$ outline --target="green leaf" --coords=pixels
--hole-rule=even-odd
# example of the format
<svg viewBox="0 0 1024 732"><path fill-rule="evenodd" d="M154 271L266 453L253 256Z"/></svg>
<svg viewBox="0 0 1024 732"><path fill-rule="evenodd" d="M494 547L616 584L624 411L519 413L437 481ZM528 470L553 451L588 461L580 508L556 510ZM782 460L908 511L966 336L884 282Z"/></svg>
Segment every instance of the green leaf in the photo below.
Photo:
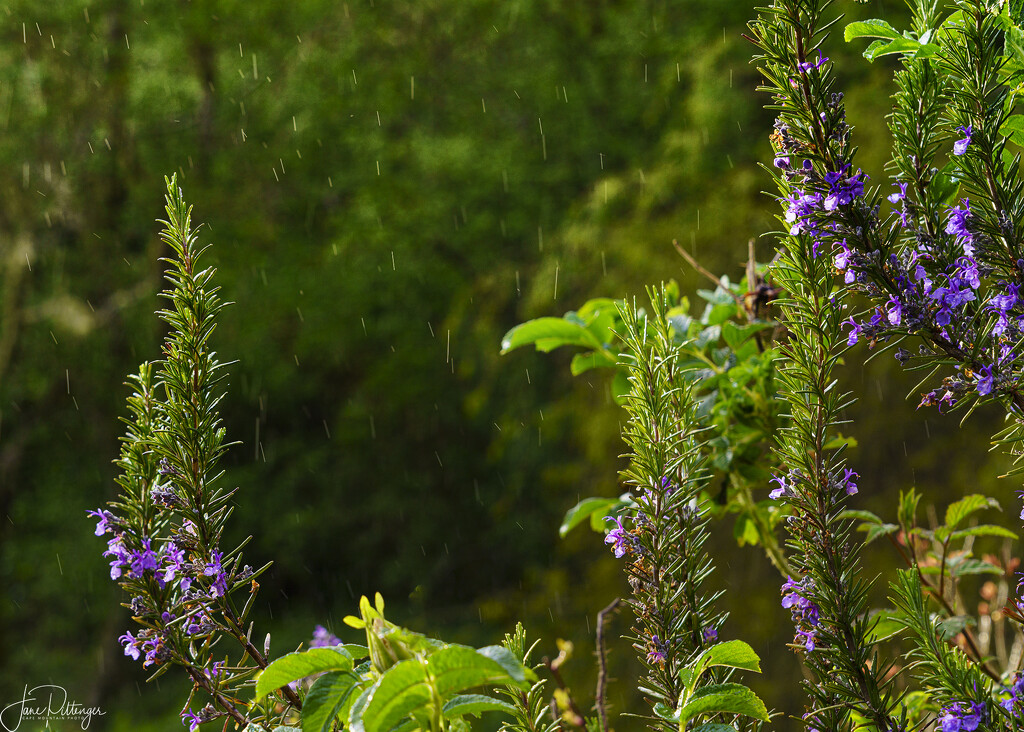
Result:
<svg viewBox="0 0 1024 732"><path fill-rule="evenodd" d="M507 684L529 691L528 675L533 676L508 650L500 646L489 646L478 650L467 646L451 645L434 653L427 661L427 666L439 694L443 697L477 686L495 684Z"/></svg>
<svg viewBox="0 0 1024 732"><path fill-rule="evenodd" d="M883 524L882 520L872 512L865 510L855 510L849 509L841 512L837 518L841 520L846 519L858 519L870 524L881 525Z"/></svg>
<svg viewBox="0 0 1024 732"><path fill-rule="evenodd" d="M467 715L478 716L483 712L498 711L511 715L515 714L515 707L507 702L484 695L455 695L443 706L443 714L446 719Z"/></svg>
<svg viewBox="0 0 1024 732"><path fill-rule="evenodd" d="M871 525L865 524L857 528L860 530L866 530L867 534L864 541L865 545L870 543L881 537L887 536L899 530L899 526L894 524Z"/></svg>
<svg viewBox="0 0 1024 732"><path fill-rule="evenodd" d="M973 617L963 615L947 618L936 624L936 628L940 636L944 640L951 640L968 626L976 623Z"/></svg>
<svg viewBox="0 0 1024 732"><path fill-rule="evenodd" d="M857 441L853 436L849 437L845 436L840 433L828 440L823 447L825 449L834 450L845 445L850 448L855 448L859 445Z"/></svg>
<svg viewBox="0 0 1024 732"><path fill-rule="evenodd" d="M1024 115L1011 115L1004 123L1000 129L1000 134L1009 138L1015 144L1024 148Z"/></svg>
<svg viewBox="0 0 1024 732"><path fill-rule="evenodd" d="M679 714L678 709L674 709L666 705L662 702L657 702L653 708L653 713L659 718L667 721L678 722L679 718Z"/></svg>
<svg viewBox="0 0 1024 732"><path fill-rule="evenodd" d="M955 201L959 193L960 184L960 180L955 174L956 168L954 163L949 163L937 174L933 178L930 184L930 188L935 200L939 203L950 205Z"/></svg>
<svg viewBox="0 0 1024 732"><path fill-rule="evenodd" d="M685 725L700 714L722 713L739 714L763 721L769 721L767 710L763 702L754 692L745 686L734 683L725 683L704 687L696 691L680 710L679 729L685 729Z"/></svg>
<svg viewBox="0 0 1024 732"><path fill-rule="evenodd" d="M761 672L759 657L748 644L740 640L732 640L711 646L701 653L691 666L695 671L694 682L707 669L718 666L723 666L757 672Z"/></svg>
<svg viewBox="0 0 1024 732"><path fill-rule="evenodd" d="M588 518L592 519L591 523L593 527L593 517L598 516L602 519L614 508L622 504L622 500L615 498L590 497L582 500L567 512L559 529L559 535L564 538L571 530Z"/></svg>
<svg viewBox="0 0 1024 732"><path fill-rule="evenodd" d="M965 497L949 506L946 511L944 525L950 529L954 529L965 519L971 514L979 510L991 507L999 508L999 503L994 499L983 495L973 494Z"/></svg>
<svg viewBox="0 0 1024 732"><path fill-rule="evenodd" d="M389 668L368 691L364 707L354 703L350 717L350 729L354 732L386 732L411 713L428 705L433 697L426 661L418 658L401 660ZM441 649L432 654L431 659L448 649Z"/></svg>
<svg viewBox="0 0 1024 732"><path fill-rule="evenodd" d="M324 674L315 681L304 699L301 715L303 732L330 732L335 719L339 714L343 717L354 699L354 694L362 690L359 677L350 672L337 671Z"/></svg>
<svg viewBox="0 0 1024 732"><path fill-rule="evenodd" d="M277 659L267 666L257 679L255 698L260 699L273 691L299 679L318 673L328 671L351 671L354 665L353 656L343 647L315 648L302 652L291 653Z"/></svg>
<svg viewBox="0 0 1024 732"><path fill-rule="evenodd" d="M902 38L901 34L886 21L879 19L868 19L868 20L853 22L848 24L844 30L844 40L848 42L857 38L878 38L895 39Z"/></svg>
<svg viewBox="0 0 1024 732"><path fill-rule="evenodd" d="M562 318L543 317L519 324L507 332L502 341L502 355L525 345L534 344L538 351L547 352L562 346L573 345L601 351L603 344L586 327Z"/></svg>
<svg viewBox="0 0 1024 732"><path fill-rule="evenodd" d="M905 629L905 624L897 619L897 611L885 609L878 612L871 617L872 624L868 634L871 643L878 643L890 639Z"/></svg>
<svg viewBox="0 0 1024 732"><path fill-rule="evenodd" d="M977 575L988 574L1000 576L1004 574L1004 570L1000 567L974 558L969 558L951 566L951 572L952 576L957 577L968 575Z"/></svg>
<svg viewBox="0 0 1024 732"><path fill-rule="evenodd" d="M885 55L900 54L915 54L922 48L922 44L915 40L902 37L892 40L877 40L872 42L863 52L863 56L870 61Z"/></svg>
<svg viewBox="0 0 1024 732"><path fill-rule="evenodd" d="M578 353L573 356L570 365L570 369L573 376L577 376L590 370L596 368L616 367L617 361L606 351L587 351L589 352Z"/></svg>
<svg viewBox="0 0 1024 732"><path fill-rule="evenodd" d="M736 732L735 728L732 726L719 723L705 723L693 729L692 732Z"/></svg>
<svg viewBox="0 0 1024 732"><path fill-rule="evenodd" d="M996 525L979 525L970 528L954 531L951 535L953 539L959 539L971 536L993 536L1002 538L1017 539L1017 534L1004 527Z"/></svg>

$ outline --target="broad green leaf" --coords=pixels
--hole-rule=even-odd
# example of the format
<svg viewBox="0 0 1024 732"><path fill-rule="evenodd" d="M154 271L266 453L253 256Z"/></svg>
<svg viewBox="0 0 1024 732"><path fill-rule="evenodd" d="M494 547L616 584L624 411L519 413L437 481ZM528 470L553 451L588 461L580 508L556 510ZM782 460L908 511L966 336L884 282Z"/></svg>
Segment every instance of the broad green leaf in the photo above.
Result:
<svg viewBox="0 0 1024 732"><path fill-rule="evenodd" d="M902 37L892 40L876 40L870 44L863 54L864 57L871 61L882 56L896 54L915 54L921 49L922 44L915 40Z"/></svg>
<svg viewBox="0 0 1024 732"><path fill-rule="evenodd" d="M902 38L901 34L886 21L879 19L869 19L867 20L848 23L844 30L844 39L848 42L857 38L880 38L893 39Z"/></svg>
<svg viewBox="0 0 1024 732"><path fill-rule="evenodd" d="M849 509L843 511L838 515L837 519L858 519L866 522L870 524L881 525L883 524L882 520L872 512L864 510L853 510Z"/></svg>
<svg viewBox="0 0 1024 732"><path fill-rule="evenodd" d="M739 325L731 320L722 324L722 335L727 345L734 351L738 351L745 341L749 339L758 332L774 327L772 324L764 323L752 323L743 325Z"/></svg>
<svg viewBox="0 0 1024 732"><path fill-rule="evenodd" d="M955 163L948 163L940 172L933 177L930 185L930 189L935 200L940 203L951 205L958 197L960 185L960 180L955 174L956 170Z"/></svg>
<svg viewBox="0 0 1024 732"><path fill-rule="evenodd" d="M350 715L350 727L353 732L387 732L408 715L430 703L433 697L425 660L416 658L399 661L388 669L368 691L364 706L353 705ZM448 649L440 649L431 658Z"/></svg>
<svg viewBox="0 0 1024 732"><path fill-rule="evenodd" d="M972 494L950 505L946 510L944 524L950 529L954 529L965 519L971 514L979 510L991 507L999 508L999 504L995 499L982 495L976 494Z"/></svg>
<svg viewBox="0 0 1024 732"><path fill-rule="evenodd" d="M596 368L602 368L613 367L617 365L616 359L607 351L602 350L600 351L589 351L575 354L572 359L570 365L570 369L573 376L577 376L590 370Z"/></svg>
<svg viewBox="0 0 1024 732"><path fill-rule="evenodd" d="M1000 129L1000 134L1009 138L1015 144L1024 148L1024 115L1019 114L1010 116L1004 123Z"/></svg>
<svg viewBox="0 0 1024 732"><path fill-rule="evenodd" d="M899 530L899 526L895 524L891 524L873 525L865 524L858 527L858 530L866 530L867 534L863 543L868 544L881 537L889 535Z"/></svg>
<svg viewBox="0 0 1024 732"><path fill-rule="evenodd" d="M718 666L723 666L757 672L761 671L759 657L748 644L740 640L731 640L711 646L701 653L692 665L696 675L694 681L707 669Z"/></svg>
<svg viewBox="0 0 1024 732"><path fill-rule="evenodd" d="M954 565L951 563L950 569L952 576L957 577L968 575L974 575L989 574L999 576L1005 573L1002 568L984 561L972 558L968 558Z"/></svg>
<svg viewBox="0 0 1024 732"><path fill-rule="evenodd" d="M940 636L944 640L950 640L960 633L968 626L975 624L975 620L969 616L962 615L948 618L936 624L936 628Z"/></svg>
<svg viewBox="0 0 1024 732"><path fill-rule="evenodd" d="M451 645L434 653L427 661L427 666L439 694L444 697L478 686L498 683L512 685L525 690L529 689L528 674L533 675L508 650L500 646L489 646L478 650L467 646Z"/></svg>
<svg viewBox="0 0 1024 732"><path fill-rule="evenodd" d="M603 344L585 327L562 318L543 317L519 324L507 332L502 341L502 355L525 345L534 344L538 351L547 352L564 345L573 345L598 350L603 349Z"/></svg>
<svg viewBox="0 0 1024 732"><path fill-rule="evenodd" d="M587 519L599 514L603 518L613 508L621 503L621 499L592 497L582 500L567 512L559 529L559 535L564 538L568 532Z"/></svg>
<svg viewBox="0 0 1024 732"><path fill-rule="evenodd" d="M845 436L840 433L828 440L823 447L825 449L834 450L845 445L850 448L854 448L858 446L856 438L849 436Z"/></svg>
<svg viewBox="0 0 1024 732"><path fill-rule="evenodd" d="M739 714L763 721L769 721L768 712L763 702L752 690L740 684L726 683L707 686L696 691L681 709L679 721L680 729L685 729L686 724L699 715L715 713Z"/></svg>
<svg viewBox="0 0 1024 732"><path fill-rule="evenodd" d="M483 712L498 711L513 715L516 707L507 702L484 695L474 694L476 695L457 695L451 698L443 707L443 714L446 719L467 715L478 716Z"/></svg>
<svg viewBox="0 0 1024 732"><path fill-rule="evenodd" d="M679 714L678 709L674 709L661 702L657 702L653 708L653 712L657 717L668 721L677 722L679 719Z"/></svg>
<svg viewBox="0 0 1024 732"><path fill-rule="evenodd" d="M303 732L330 732L335 719L339 715L344 717L356 694L360 693L363 687L358 677L351 672L336 671L323 674L316 680L304 699L301 715Z"/></svg>
<svg viewBox="0 0 1024 732"><path fill-rule="evenodd" d="M315 648L302 652L288 654L272 662L257 678L255 698L260 699L273 691L290 683L316 673L328 671L351 671L354 665L353 658L350 653L341 646L330 648Z"/></svg>
<svg viewBox="0 0 1024 732"><path fill-rule="evenodd" d="M896 618L897 614L894 610L882 610L871 616L871 622L874 624L870 626L869 635L870 642L875 643L881 642L890 638L903 631L906 626Z"/></svg>
<svg viewBox="0 0 1024 732"><path fill-rule="evenodd" d="M954 531L951 535L953 539L959 539L971 536L993 536L1002 538L1017 539L1017 534L1004 527L996 525L979 525L970 528Z"/></svg>

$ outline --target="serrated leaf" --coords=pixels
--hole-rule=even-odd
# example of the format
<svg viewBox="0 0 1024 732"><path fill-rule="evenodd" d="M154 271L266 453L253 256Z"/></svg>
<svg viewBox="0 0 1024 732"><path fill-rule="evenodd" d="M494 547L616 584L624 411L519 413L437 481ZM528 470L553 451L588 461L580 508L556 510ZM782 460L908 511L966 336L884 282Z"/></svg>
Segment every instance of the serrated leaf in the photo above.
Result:
<svg viewBox="0 0 1024 732"><path fill-rule="evenodd" d="M290 683L314 674L327 671L352 671L354 664L353 656L343 647L334 647L330 648L315 648L302 652L291 653L275 660L264 669L257 679L255 694L255 699L260 699L273 691Z"/></svg>
<svg viewBox="0 0 1024 732"><path fill-rule="evenodd" d="M564 345L574 345L596 350L602 349L603 345L587 328L563 318L543 317L519 324L507 332L502 340L502 355L518 348L533 343L538 351L547 352Z"/></svg>
<svg viewBox="0 0 1024 732"><path fill-rule="evenodd" d="M759 657L748 644L740 640L731 640L711 646L702 652L692 665L697 679L706 669L718 666L730 667L761 673Z"/></svg>
<svg viewBox="0 0 1024 732"><path fill-rule="evenodd" d="M847 24L844 30L844 40L848 42L857 38L864 38L862 37L893 39L902 38L901 34L886 21L879 19L870 19L862 21L858 21Z"/></svg>
<svg viewBox="0 0 1024 732"><path fill-rule="evenodd" d="M999 508L999 504L995 499L979 494L971 494L952 504L946 509L944 524L950 529L955 529L963 520L976 511L991 507Z"/></svg>
<svg viewBox="0 0 1024 732"><path fill-rule="evenodd" d="M400 661L389 668L367 692L364 706L360 708L354 703L350 717L351 732L386 732L407 716L430 703L433 698L426 662L422 659L414 658ZM448 649L443 649L433 654L431 658Z"/></svg>
<svg viewBox="0 0 1024 732"><path fill-rule="evenodd" d="M511 715L515 713L515 707L507 702L484 695L476 694L472 695L457 695L451 698L443 707L443 714L446 719L468 715L477 716L484 712L493 711L503 712Z"/></svg>
<svg viewBox="0 0 1024 732"><path fill-rule="evenodd" d="M1004 527L996 525L979 525L970 528L954 531L951 535L953 539L960 539L969 536L993 536L1002 538L1017 539L1017 534Z"/></svg>
<svg viewBox="0 0 1024 732"><path fill-rule="evenodd" d="M591 497L582 500L567 512L559 529L559 535L564 538L568 532L584 521L596 514L607 515L608 511L622 502L618 499L612 498Z"/></svg>
<svg viewBox="0 0 1024 732"><path fill-rule="evenodd" d="M330 732L336 717L344 715L354 699L353 694L362 690L359 678L350 672L335 671L324 674L315 681L304 699L301 714L303 732Z"/></svg>
<svg viewBox="0 0 1024 732"><path fill-rule="evenodd" d="M865 510L857 510L849 509L843 511L838 515L837 519L857 519L875 525L883 525L881 518L869 511Z"/></svg>
<svg viewBox="0 0 1024 732"><path fill-rule="evenodd" d="M868 544L881 537L889 535L899 530L899 526L893 524L871 525L866 524L858 527L858 530L866 530L867 534L864 541L865 545Z"/></svg>
<svg viewBox="0 0 1024 732"><path fill-rule="evenodd" d="M769 721L767 710L763 702L752 690L740 684L732 683L725 683L704 687L696 691L681 709L679 719L680 729L684 729L687 723L701 714L720 713L739 714L763 721Z"/></svg>

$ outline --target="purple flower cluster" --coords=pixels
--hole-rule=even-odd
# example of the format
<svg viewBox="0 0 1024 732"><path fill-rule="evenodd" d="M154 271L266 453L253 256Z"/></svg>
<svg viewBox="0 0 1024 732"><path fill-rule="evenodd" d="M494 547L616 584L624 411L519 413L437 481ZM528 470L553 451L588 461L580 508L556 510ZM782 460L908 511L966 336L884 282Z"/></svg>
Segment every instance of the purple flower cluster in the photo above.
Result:
<svg viewBox="0 0 1024 732"><path fill-rule="evenodd" d="M654 663L663 664L667 659L668 645L666 641L661 641L657 635L652 635L648 645L647 659L649 663Z"/></svg>
<svg viewBox="0 0 1024 732"><path fill-rule="evenodd" d="M781 604L783 608L790 609L792 619L796 627L795 642L801 643L808 652L816 650L815 640L819 623L819 607L808 598L808 594L814 589L814 583L809 577L797 583L789 576L782 586L783 598Z"/></svg>
<svg viewBox="0 0 1024 732"><path fill-rule="evenodd" d="M341 640L321 625L316 625L313 634L313 638L309 645L310 648L331 647L341 644Z"/></svg>
<svg viewBox="0 0 1024 732"><path fill-rule="evenodd" d="M790 234L807 234L814 238L814 252L817 256L823 238L837 234L836 224L827 222L827 216L842 206L848 206L863 195L868 176L859 170L853 174L849 174L850 166L845 164L839 171L829 171L819 178L810 160L805 160L799 170L789 169L789 158L776 157L776 165L787 171L787 176L795 180L802 178L807 182L828 190L824 193L807 188L795 187L790 195L782 199L786 204L785 221L790 224Z"/></svg>
<svg viewBox="0 0 1024 732"><path fill-rule="evenodd" d="M976 702L957 702L942 708L938 721L940 729L944 732L974 732L987 717L985 704Z"/></svg>
<svg viewBox="0 0 1024 732"><path fill-rule="evenodd" d="M642 550L638 537L632 532L625 528L620 517L609 517L605 520L610 520L615 522L616 526L606 534L604 543L612 545L613 552L616 558L621 558L627 554L640 554Z"/></svg>
<svg viewBox="0 0 1024 732"><path fill-rule="evenodd" d="M165 647L165 641L163 636L152 629L143 629L136 638L129 631L117 638L124 648L124 655L130 657L134 660L138 660L143 656L143 666L146 667L155 664L159 665L170 657L170 653Z"/></svg>
<svg viewBox="0 0 1024 732"><path fill-rule="evenodd" d="M1016 719L1020 717L1024 711L1024 677L1018 672L1013 683L1006 691L1009 693L1009 697L1000 701L1000 706Z"/></svg>

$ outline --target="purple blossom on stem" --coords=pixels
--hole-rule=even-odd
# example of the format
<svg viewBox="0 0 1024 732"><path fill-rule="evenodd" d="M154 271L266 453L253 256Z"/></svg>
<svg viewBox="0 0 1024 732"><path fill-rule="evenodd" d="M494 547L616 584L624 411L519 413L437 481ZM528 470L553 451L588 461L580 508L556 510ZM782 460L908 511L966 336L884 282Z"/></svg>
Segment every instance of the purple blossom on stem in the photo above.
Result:
<svg viewBox="0 0 1024 732"><path fill-rule="evenodd" d="M198 729L202 721L198 715L192 712L190 708L182 709L181 715L182 719L182 724L189 726L189 732L196 732Z"/></svg>
<svg viewBox="0 0 1024 732"><path fill-rule="evenodd" d="M185 553L174 541L166 543L162 552L163 568L158 576L163 582L168 583L174 581L184 570L186 566L185 557ZM187 576L183 576L180 580L180 587L182 591L188 590L191 585L191 578Z"/></svg>
<svg viewBox="0 0 1024 732"><path fill-rule="evenodd" d="M986 305L992 311L998 313L999 318L992 330L992 336L997 337L1003 335L1009 327L1009 312L1018 305L1019 300L1018 295L1019 285L1013 283L1005 284L1007 288L1006 294L993 296Z"/></svg>
<svg viewBox="0 0 1024 732"><path fill-rule="evenodd" d="M86 511L88 515L99 519L95 531L95 536L101 536L106 533L114 531L112 524L116 524L116 519L110 511L103 509Z"/></svg>
<svg viewBox="0 0 1024 732"><path fill-rule="evenodd" d="M906 198L906 193L907 183L897 182L892 185L898 186L900 190L887 196L887 200L894 204L897 204Z"/></svg>
<svg viewBox="0 0 1024 732"><path fill-rule="evenodd" d="M636 537L624 527L619 517L609 517L605 520L613 520L617 526L608 532L603 543L611 544L614 554L616 558L621 558L627 553L638 553L640 548Z"/></svg>
<svg viewBox="0 0 1024 732"><path fill-rule="evenodd" d="M888 300L887 319L891 325L896 326L900 325L902 321L902 305L898 298L893 296Z"/></svg>
<svg viewBox="0 0 1024 732"><path fill-rule="evenodd" d="M103 553L104 556L113 558L110 564L111 569L110 574L111 579L115 580L121 577L125 568L130 566L132 559L131 553L124 546L121 535L116 535L108 541L108 550Z"/></svg>
<svg viewBox="0 0 1024 732"><path fill-rule="evenodd" d="M141 650L139 646L141 642L140 639L134 638L130 631L125 633L117 639L124 647L124 655L130 657L134 660L138 660L141 654Z"/></svg>
<svg viewBox="0 0 1024 732"><path fill-rule="evenodd" d="M857 494L858 488L854 478L859 478L859 474L851 469L844 469L843 486L847 495L851 496Z"/></svg>
<svg viewBox="0 0 1024 732"><path fill-rule="evenodd" d="M849 325L851 328L847 342L848 346L852 346L857 343L863 330L863 326L856 322L852 317L842 323L845 325Z"/></svg>
<svg viewBox="0 0 1024 732"><path fill-rule="evenodd" d="M787 478L785 476L773 477L770 482L774 482L778 483L779 487L771 491L769 495L771 499L776 500L792 495L791 489L793 488L793 484L787 482Z"/></svg>
<svg viewBox="0 0 1024 732"><path fill-rule="evenodd" d="M157 556L151 547L151 540L147 538L143 542L143 549L131 552L130 558L131 562L131 576L141 578L147 570L155 570L159 567Z"/></svg>
<svg viewBox="0 0 1024 732"><path fill-rule="evenodd" d="M310 648L327 647L332 647L340 644L341 640L321 625L316 625L313 634L313 638L309 645Z"/></svg>
<svg viewBox="0 0 1024 732"><path fill-rule="evenodd" d="M972 702L958 702L942 708L938 721L942 732L974 732L986 717L986 709L984 703Z"/></svg>
<svg viewBox="0 0 1024 732"><path fill-rule="evenodd" d="M967 127L961 126L956 129L964 135L964 137L954 143L953 152L955 155L960 156L964 155L971 141L973 129L971 125L965 126Z"/></svg>
<svg viewBox="0 0 1024 732"><path fill-rule="evenodd" d="M986 396L992 392L994 385L994 379L992 373L992 365L987 365L980 370L978 374L977 389L979 395Z"/></svg>
<svg viewBox="0 0 1024 732"><path fill-rule="evenodd" d="M712 643L718 640L718 634L717 630L713 627L710 626L703 629L702 636L705 643Z"/></svg>
<svg viewBox="0 0 1024 732"><path fill-rule="evenodd" d="M664 663L667 659L667 655L668 645L665 641L661 641L657 635L652 635L648 650L647 659L649 663Z"/></svg>
<svg viewBox="0 0 1024 732"><path fill-rule="evenodd" d="M829 57L823 57L819 49L817 53L817 58L815 61L803 62L798 64L798 69L803 73L808 73L812 70L817 70L825 63L829 61Z"/></svg>
<svg viewBox="0 0 1024 732"><path fill-rule="evenodd" d="M790 609L792 619L796 626L795 641L803 643L804 648L809 652L815 650L815 639L819 622L819 609L807 596L814 586L813 580L807 578L797 583L789 576L781 589L783 593L782 608Z"/></svg>
<svg viewBox="0 0 1024 732"><path fill-rule="evenodd" d="M961 240L966 255L973 256L974 252L973 245L973 236L967 227L967 219L972 217L970 206L969 199L962 199L961 203L964 207L951 207L949 211L949 217L945 231Z"/></svg>
<svg viewBox="0 0 1024 732"><path fill-rule="evenodd" d="M213 581L211 587L211 593L213 597L222 597L227 593L226 574L223 569L221 563L223 552L216 550L212 553L211 562L208 563L203 571L203 575L209 577L213 577Z"/></svg>

